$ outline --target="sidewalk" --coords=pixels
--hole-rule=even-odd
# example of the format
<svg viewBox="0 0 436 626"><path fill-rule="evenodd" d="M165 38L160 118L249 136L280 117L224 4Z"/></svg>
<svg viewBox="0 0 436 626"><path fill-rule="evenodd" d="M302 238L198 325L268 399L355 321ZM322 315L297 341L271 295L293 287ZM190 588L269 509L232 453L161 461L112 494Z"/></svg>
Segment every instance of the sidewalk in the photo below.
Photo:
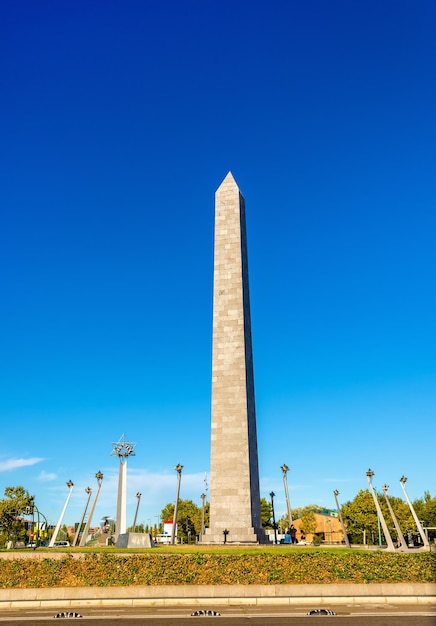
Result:
<svg viewBox="0 0 436 626"><path fill-rule="evenodd" d="M62 610L72 610L85 607L124 607L134 608L141 607L164 608L184 607L195 608L221 608L233 606L294 607L316 600L317 606L375 604L379 605L396 604L423 606L436 608L436 583L392 584L270 585L201 585L135 586L10 589L0 589L0 610L9 609L62 608Z"/></svg>

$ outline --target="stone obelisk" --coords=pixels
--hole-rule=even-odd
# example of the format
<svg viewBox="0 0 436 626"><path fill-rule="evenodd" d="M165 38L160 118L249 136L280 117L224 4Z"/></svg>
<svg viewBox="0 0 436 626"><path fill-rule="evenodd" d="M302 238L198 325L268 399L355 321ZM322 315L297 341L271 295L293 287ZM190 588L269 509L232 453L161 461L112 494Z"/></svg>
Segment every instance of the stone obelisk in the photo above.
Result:
<svg viewBox="0 0 436 626"><path fill-rule="evenodd" d="M263 543L266 538L261 527L259 481L255 404L246 235L245 202L230 171L217 191L215 197L214 282L213 321L211 458L210 479L210 523L203 537L203 543L234 543L238 544Z"/></svg>

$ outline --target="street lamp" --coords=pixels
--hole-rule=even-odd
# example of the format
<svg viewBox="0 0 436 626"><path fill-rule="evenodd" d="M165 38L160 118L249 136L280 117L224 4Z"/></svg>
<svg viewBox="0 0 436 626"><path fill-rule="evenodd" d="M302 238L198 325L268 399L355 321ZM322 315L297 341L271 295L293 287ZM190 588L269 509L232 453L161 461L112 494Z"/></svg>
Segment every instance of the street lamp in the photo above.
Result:
<svg viewBox="0 0 436 626"><path fill-rule="evenodd" d="M379 520L382 526L385 537L386 542L388 551L395 551L391 536L381 510L379 502L372 485L372 478L374 475L374 473L370 468L366 473L369 486L375 505Z"/></svg>
<svg viewBox="0 0 436 626"><path fill-rule="evenodd" d="M133 532L136 532L136 524L138 513L140 503L141 495L143 495L139 492L136 493L137 502L135 514L133 524Z"/></svg>
<svg viewBox="0 0 436 626"><path fill-rule="evenodd" d="M201 497L202 503L202 511L201 526L201 530L200 541L201 541L204 534L205 514L205 506L206 494L204 493L202 493L200 497Z"/></svg>
<svg viewBox="0 0 436 626"><path fill-rule="evenodd" d="M177 473L178 477L177 486L175 506L174 513L172 530L171 535L171 544L174 545L175 541L176 528L178 512L179 496L180 493L181 475L183 467L181 464L177 464L174 469Z"/></svg>
<svg viewBox="0 0 436 626"><path fill-rule="evenodd" d="M427 537L423 529L422 525L406 492L405 485L407 481L407 477L403 475L400 479L400 483L404 493L405 497L410 509L416 524L417 528L422 540L424 548L429 548L429 542Z"/></svg>
<svg viewBox="0 0 436 626"><path fill-rule="evenodd" d="M86 513L89 503L92 491L92 490L89 486L85 489L85 493L88 495L83 512L81 518L74 537L72 545L75 546L78 540L82 527Z"/></svg>
<svg viewBox="0 0 436 626"><path fill-rule="evenodd" d="M285 464L283 464L280 469L282 470L283 474L284 488L287 507L288 516L289 530L291 527L293 522L292 520L292 516L289 496L287 480L287 472L289 471L289 467Z"/></svg>
<svg viewBox="0 0 436 626"><path fill-rule="evenodd" d="M350 548L349 538L348 537L343 520L341 511L337 497L340 493L336 488L333 493L334 493L335 500L341 526L345 541L347 547Z"/></svg>
<svg viewBox="0 0 436 626"><path fill-rule="evenodd" d="M97 501L100 491L102 483L103 478L103 474L99 470L95 476L98 482L98 487L91 508L79 545L81 547L85 546L90 527L91 525L92 519Z"/></svg>
<svg viewBox="0 0 436 626"><path fill-rule="evenodd" d="M68 494L61 513L54 531L49 544L49 547L53 547L61 525L67 507L74 485L70 479L66 484L69 490Z"/></svg>
<svg viewBox="0 0 436 626"><path fill-rule="evenodd" d="M272 511L273 523L274 532L275 544L277 544L277 531L275 518L274 505L274 500L275 494L272 490L272 492L270 492L271 502Z"/></svg>
<svg viewBox="0 0 436 626"><path fill-rule="evenodd" d="M35 503L35 496L32 496L29 501L30 502L29 506L29 510L28 514L32 514L32 530L30 531L29 538L30 539L34 538L35 540L33 549L35 550L40 544L40 532L42 528L40 520L40 516L44 517L45 523L45 532L48 533L49 526L48 521L44 514L41 512L39 510ZM34 516L36 510L37 517L36 537L33 537Z"/></svg>
<svg viewBox="0 0 436 626"><path fill-rule="evenodd" d="M397 519L394 512L388 497L387 494L390 485L384 484L382 487L383 492L386 503L394 524L397 534L398 541L400 546L404 549L407 547L405 540Z"/></svg>

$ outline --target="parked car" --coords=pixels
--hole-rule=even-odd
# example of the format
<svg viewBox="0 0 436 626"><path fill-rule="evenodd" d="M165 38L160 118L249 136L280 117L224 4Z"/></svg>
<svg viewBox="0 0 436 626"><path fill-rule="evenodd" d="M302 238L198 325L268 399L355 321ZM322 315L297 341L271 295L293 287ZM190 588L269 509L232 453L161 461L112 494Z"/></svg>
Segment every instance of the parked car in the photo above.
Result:
<svg viewBox="0 0 436 626"><path fill-rule="evenodd" d="M26 548L36 548L37 546L36 542L30 542L26 544Z"/></svg>
<svg viewBox="0 0 436 626"><path fill-rule="evenodd" d="M57 547L55 548L62 547L70 547L70 542L68 541L56 541L55 543L54 541L53 547Z"/></svg>

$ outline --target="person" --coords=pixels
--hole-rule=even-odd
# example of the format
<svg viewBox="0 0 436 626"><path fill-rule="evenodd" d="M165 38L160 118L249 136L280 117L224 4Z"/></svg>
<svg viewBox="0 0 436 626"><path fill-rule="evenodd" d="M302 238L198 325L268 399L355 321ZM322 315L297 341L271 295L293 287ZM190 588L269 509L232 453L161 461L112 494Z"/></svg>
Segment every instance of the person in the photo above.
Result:
<svg viewBox="0 0 436 626"><path fill-rule="evenodd" d="M292 544L297 543L297 540L296 535L297 531L295 527L292 525L290 530L291 538L291 542Z"/></svg>

